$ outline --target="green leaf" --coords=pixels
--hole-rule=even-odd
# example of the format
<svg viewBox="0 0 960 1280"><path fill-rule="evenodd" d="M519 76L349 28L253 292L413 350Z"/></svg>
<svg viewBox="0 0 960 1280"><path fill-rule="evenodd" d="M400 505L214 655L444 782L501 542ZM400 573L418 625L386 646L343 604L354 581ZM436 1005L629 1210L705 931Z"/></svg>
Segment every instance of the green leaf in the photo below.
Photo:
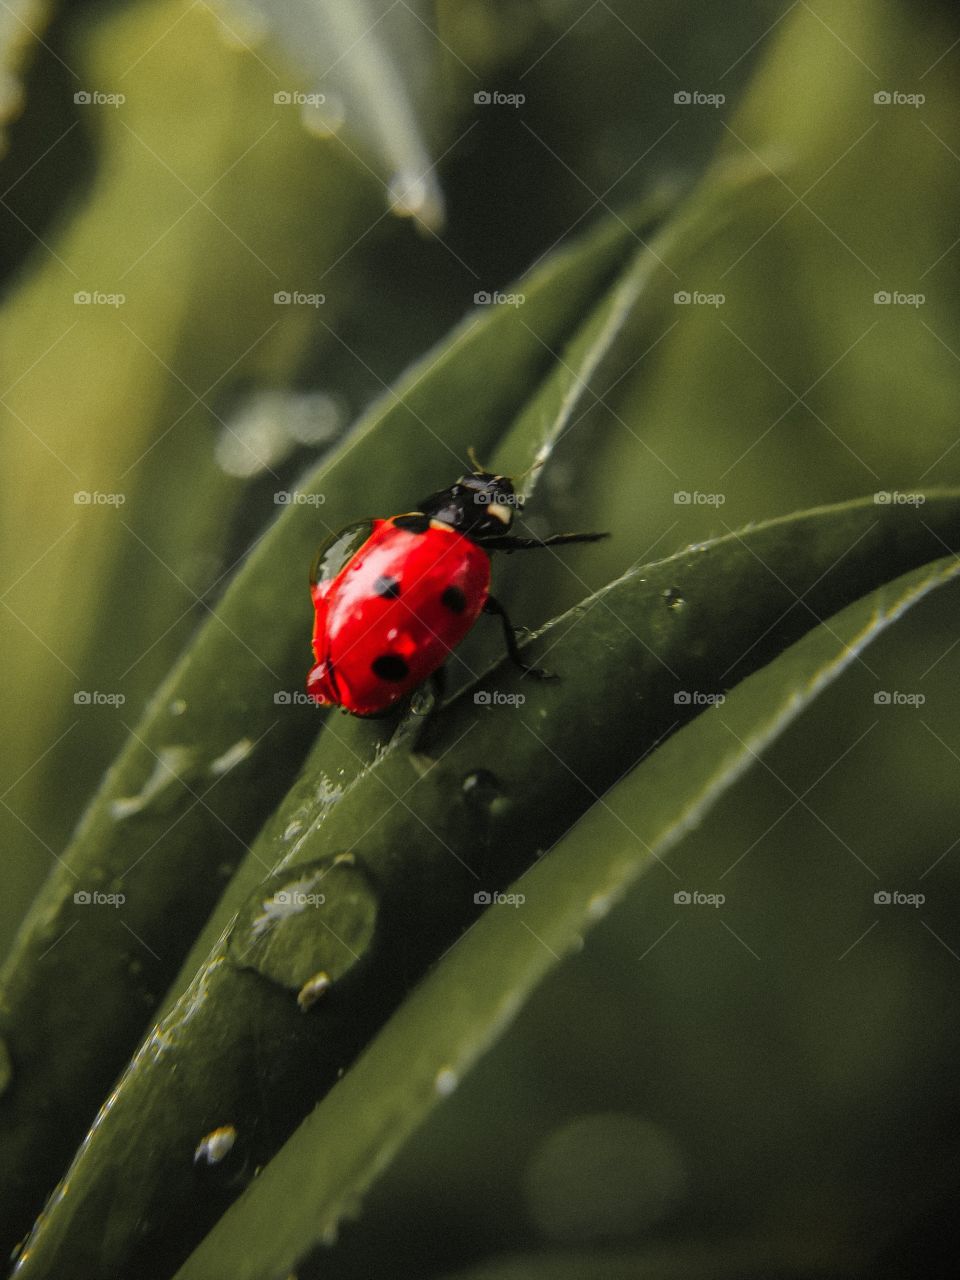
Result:
<svg viewBox="0 0 960 1280"><path fill-rule="evenodd" d="M309 603L304 579L316 543L362 511L403 510L414 496L439 487L464 462L468 446L491 454L504 426L548 365L542 343L560 345L634 245L634 229L615 219L574 247L559 251L518 286L526 295L523 324L511 308L479 308L372 408L336 453L301 485L302 492L323 495L323 506L293 505L270 527L185 655L159 690L82 819L75 838L35 902L0 976L0 1030L14 1061L14 1081L0 1100L0 1226L10 1245L24 1233L137 1041L247 843L285 790L322 722L313 709L288 705L302 684L309 654ZM73 899L77 891L125 894L123 920ZM660 213L661 200L639 211L636 226Z"/></svg>
<svg viewBox="0 0 960 1280"><path fill-rule="evenodd" d="M868 644L928 593L960 576L960 562L952 555L908 574L870 594L800 640L763 669L746 679L727 699L684 728L617 785L545 857L510 888L523 896L522 907L493 906L427 977L363 1055L178 1272L178 1280L201 1280L216 1271L243 1280L280 1279L316 1245L334 1240L341 1220L357 1215L363 1194L416 1128L508 1026L532 990L657 859L662 859L818 694L856 660ZM511 1266L481 1268L470 1275L528 1275L520 1260ZM554 1268L533 1268L530 1275L584 1274L559 1261ZM589 1274L631 1275L614 1262ZM698 1274L697 1268L680 1272L668 1267L662 1274Z"/></svg>
<svg viewBox="0 0 960 1280"><path fill-rule="evenodd" d="M391 0L285 0L219 0L226 27L241 39L268 35L278 42L292 65L308 78L301 113L305 126L322 136L344 132L371 154L385 182L391 207L399 214L413 217L431 231L443 227L444 204L415 100L439 100L435 56L439 47L425 20L430 7L417 0L398 5ZM297 99L291 90L280 89L280 101L295 109Z"/></svg>
<svg viewBox="0 0 960 1280"><path fill-rule="evenodd" d="M0 156L6 148L5 126L18 115L23 105L22 68L26 58L26 51L34 39L39 39L39 30L45 23L47 5L40 0L6 0L0 7Z"/></svg>
<svg viewBox="0 0 960 1280"><path fill-rule="evenodd" d="M185 1243L197 1240L246 1175L238 1168L206 1182L187 1157L205 1133L228 1123L239 1131L235 1160L261 1166L401 1002L407 990L444 952L482 908L484 895L503 888L571 827L624 772L716 695L768 662L812 628L879 584L960 544L960 494L925 494L923 507L854 502L779 519L715 540L630 572L553 622L528 648L534 661L545 659L563 676L559 685L525 681L506 663L427 720L410 715L331 805L331 778L309 760L302 783L314 787L314 805L290 838L274 820L252 852L267 873L284 853L289 887L349 850L376 896L377 929L361 960L305 1018L290 987L237 964L253 943L247 935L225 935L190 987L143 1045L84 1144L64 1185L33 1237L23 1276L54 1275L68 1257L75 1278L131 1267L139 1275L161 1274ZM383 734L382 729L354 720L342 734L335 719L324 735ZM124 1151L138 1153L138 1177L117 1182ZM238 927L264 911L265 889L257 887ZM99 1221L103 1204L110 1203L112 1234L105 1240ZM361 918L350 927L370 937Z"/></svg>

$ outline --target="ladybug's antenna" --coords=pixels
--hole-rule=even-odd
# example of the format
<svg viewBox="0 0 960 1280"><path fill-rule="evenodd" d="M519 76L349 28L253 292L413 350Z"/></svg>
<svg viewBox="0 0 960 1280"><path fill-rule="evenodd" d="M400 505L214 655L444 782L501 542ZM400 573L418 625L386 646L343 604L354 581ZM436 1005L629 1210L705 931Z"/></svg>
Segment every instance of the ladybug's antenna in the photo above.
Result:
<svg viewBox="0 0 960 1280"><path fill-rule="evenodd" d="M542 449L530 465L519 475L515 477L513 482L517 490L520 491L524 481L534 472L540 469L544 464L548 455Z"/></svg>
<svg viewBox="0 0 960 1280"><path fill-rule="evenodd" d="M467 452L468 458L475 473L484 473L485 469L479 461L474 448L471 444L468 448Z"/></svg>

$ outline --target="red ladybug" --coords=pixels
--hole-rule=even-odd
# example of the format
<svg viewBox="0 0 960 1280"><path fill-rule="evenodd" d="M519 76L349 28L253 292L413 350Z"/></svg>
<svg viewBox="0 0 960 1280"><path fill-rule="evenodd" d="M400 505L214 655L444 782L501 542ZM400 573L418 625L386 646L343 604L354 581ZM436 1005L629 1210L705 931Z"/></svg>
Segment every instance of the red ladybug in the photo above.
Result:
<svg viewBox="0 0 960 1280"><path fill-rule="evenodd" d="M489 593L491 550L514 551L602 539L605 533L562 534L543 539L513 537L509 532L521 501L510 478L477 469L424 500L417 511L382 519L364 520L338 533L317 553L310 578L315 617L312 642L315 664L307 677L307 693L320 705L335 705L361 717L383 713L437 671L483 612L500 616L508 654L524 672L543 678L547 673L522 663L514 630L502 606Z"/></svg>

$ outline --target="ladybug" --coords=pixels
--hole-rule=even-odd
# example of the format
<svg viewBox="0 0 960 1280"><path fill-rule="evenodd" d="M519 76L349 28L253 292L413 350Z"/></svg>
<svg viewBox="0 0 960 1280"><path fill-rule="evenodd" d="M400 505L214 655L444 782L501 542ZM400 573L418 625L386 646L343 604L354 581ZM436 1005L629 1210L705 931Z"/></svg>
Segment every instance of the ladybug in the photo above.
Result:
<svg viewBox="0 0 960 1280"><path fill-rule="evenodd" d="M312 642L315 663L306 680L310 699L361 716L381 715L436 672L483 612L500 617L508 656L527 674L544 679L548 673L522 662L514 630L504 609L489 592L492 550L510 552L602 539L606 533L559 534L544 539L515 537L509 532L522 501L510 478L477 468L422 501L418 510L386 518L360 521L335 534L318 552L309 577L315 614Z"/></svg>

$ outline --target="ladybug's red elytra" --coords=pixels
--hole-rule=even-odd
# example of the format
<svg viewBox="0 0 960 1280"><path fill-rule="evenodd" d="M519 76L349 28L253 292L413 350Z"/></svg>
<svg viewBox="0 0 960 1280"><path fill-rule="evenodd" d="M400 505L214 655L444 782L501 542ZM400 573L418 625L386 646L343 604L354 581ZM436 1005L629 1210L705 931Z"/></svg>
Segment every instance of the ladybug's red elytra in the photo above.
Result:
<svg viewBox="0 0 960 1280"><path fill-rule="evenodd" d="M383 714L433 674L468 633L482 612L500 616L508 655L527 674L543 678L548 673L522 663L514 629L501 605L490 594L490 552L537 549L604 538L606 533L559 534L544 539L515 537L509 532L521 500L511 479L478 468L422 501L416 511L387 518L360 521L333 536L316 555L310 579L315 614L312 644L315 663L307 678L307 694L318 704L337 706L358 716Z"/></svg>

